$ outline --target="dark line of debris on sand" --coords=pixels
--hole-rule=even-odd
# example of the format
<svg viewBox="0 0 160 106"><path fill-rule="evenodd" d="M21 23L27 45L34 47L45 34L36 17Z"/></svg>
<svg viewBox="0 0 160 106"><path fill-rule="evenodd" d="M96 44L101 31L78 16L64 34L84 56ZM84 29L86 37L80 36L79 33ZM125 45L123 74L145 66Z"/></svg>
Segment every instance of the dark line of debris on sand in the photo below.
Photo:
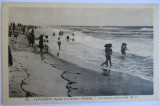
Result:
<svg viewBox="0 0 160 106"><path fill-rule="evenodd" d="M72 97L70 94L71 91L74 90L78 89L79 88L74 88L71 86L77 82L75 82L70 80L64 77L64 73L65 74L69 73L68 71L64 71L61 75L61 79L62 78L68 82L66 86L67 90L68 88L67 94L68 92L68 97ZM73 74L74 73L72 73L72 74ZM70 74L71 74L71 73L70 73Z"/></svg>
<svg viewBox="0 0 160 106"><path fill-rule="evenodd" d="M75 82L70 80L64 77L64 74L68 74L66 73L73 74L81 74L79 73L75 73L68 71L63 71L63 68L62 70L61 68L54 66L56 65L48 63L44 61L42 61L46 64L48 64L52 66L52 67L60 70L62 71L64 72L61 74L61 78L67 81L68 82L66 86L67 90L68 89L67 93L68 97L72 97L70 94L71 91L74 90L78 89L79 88L74 88L71 86L77 82Z"/></svg>
<svg viewBox="0 0 160 106"><path fill-rule="evenodd" d="M25 83L25 80L31 77L29 76L32 74L28 73L28 69L23 69L24 71L27 75L27 77L26 77L21 81L20 85L21 89L25 92L26 96L26 97L30 97L37 96L37 94L33 93L28 91L23 88L23 85L27 85L29 84Z"/></svg>

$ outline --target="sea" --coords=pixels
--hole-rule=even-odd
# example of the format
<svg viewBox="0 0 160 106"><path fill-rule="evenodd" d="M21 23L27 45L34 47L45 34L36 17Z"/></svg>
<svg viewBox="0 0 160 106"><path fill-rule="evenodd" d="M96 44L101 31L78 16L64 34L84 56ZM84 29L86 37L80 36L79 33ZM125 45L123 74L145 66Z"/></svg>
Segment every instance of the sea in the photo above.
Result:
<svg viewBox="0 0 160 106"><path fill-rule="evenodd" d="M126 73L140 77L144 79L152 82L153 80L153 26L44 26L41 28L36 30L36 34L37 38L40 34L48 35L49 37L49 45L50 53L55 54L55 52L58 52L57 40L59 36L58 33L60 30L64 32L64 36L60 36L61 38L62 44L62 48L61 52L70 56L81 60L88 64L99 66L105 61L105 49L104 45L108 43L112 43L112 52L113 50L112 59L112 69L117 71L119 72ZM122 43L126 43L127 45L128 50L126 52L126 56L122 56L121 51L121 47ZM73 38L76 40L67 42L65 38L69 35L71 39ZM56 33L55 37L51 34ZM72 35L73 32L75 36Z"/></svg>

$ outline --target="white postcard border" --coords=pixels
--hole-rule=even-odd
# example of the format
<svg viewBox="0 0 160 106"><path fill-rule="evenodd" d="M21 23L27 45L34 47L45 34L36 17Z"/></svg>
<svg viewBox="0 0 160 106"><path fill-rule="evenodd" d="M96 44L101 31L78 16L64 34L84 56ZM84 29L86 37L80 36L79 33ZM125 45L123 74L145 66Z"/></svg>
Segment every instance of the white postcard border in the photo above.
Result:
<svg viewBox="0 0 160 106"><path fill-rule="evenodd" d="M159 69L158 68L158 58L159 60L158 51L159 48L158 43L158 17L158 5L154 4L139 4L135 5L131 4L82 4L58 3L11 3L3 3L2 17L2 72L3 84L2 88L3 92L3 103L6 104L31 104L54 103L77 103L84 102L82 103L91 102L119 102L138 101L145 101L158 100L158 74ZM153 78L154 86L154 94L152 95L139 95L121 96L97 96L73 97L40 97L20 98L9 98L9 86L8 57L8 30L9 12L9 8L12 7L25 7L54 8L153 8L154 12L154 59L154 80Z"/></svg>

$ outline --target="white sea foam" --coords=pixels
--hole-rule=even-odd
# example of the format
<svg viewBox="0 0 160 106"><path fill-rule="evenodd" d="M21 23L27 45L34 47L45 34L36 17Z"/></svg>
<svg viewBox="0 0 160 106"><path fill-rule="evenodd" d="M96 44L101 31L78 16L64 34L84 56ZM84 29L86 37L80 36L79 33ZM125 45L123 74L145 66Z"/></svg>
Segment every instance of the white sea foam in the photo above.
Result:
<svg viewBox="0 0 160 106"><path fill-rule="evenodd" d="M151 28L142 28L139 30L148 31L153 31L153 29Z"/></svg>
<svg viewBox="0 0 160 106"><path fill-rule="evenodd" d="M138 38L140 36L136 36L137 38L127 38L122 36L114 38L115 37L109 36L108 36L104 39L102 39L88 35L79 31L75 31L67 29L68 28L46 28L37 30L37 35L38 37L40 33L49 35L49 48L51 53L55 55L58 51L59 52L57 44L58 34L60 30L64 31L64 35L61 37L62 45L62 49L60 52L67 55L80 59L89 64L95 65L98 66L104 62L105 60L104 45L107 43L112 43L113 55L112 57L113 69L118 71L127 73L138 76L144 79L146 79L152 81L153 73L153 55L152 57L153 49L153 43L152 39L150 39ZM127 53L127 57L122 57L121 55L120 48L121 50L121 45L123 42L127 43L128 49ZM73 43L72 41L68 42L64 39L68 34L72 39L73 37L70 33L74 33L75 36L74 36L75 41ZM56 37L52 37L53 32L56 32Z"/></svg>

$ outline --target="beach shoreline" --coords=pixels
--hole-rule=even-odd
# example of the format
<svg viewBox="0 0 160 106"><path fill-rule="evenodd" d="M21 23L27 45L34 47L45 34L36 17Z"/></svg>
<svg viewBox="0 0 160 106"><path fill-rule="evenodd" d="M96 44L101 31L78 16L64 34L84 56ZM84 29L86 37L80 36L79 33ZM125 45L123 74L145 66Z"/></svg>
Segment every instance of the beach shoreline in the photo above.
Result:
<svg viewBox="0 0 160 106"><path fill-rule="evenodd" d="M129 39L126 36L121 39L117 41L117 38L111 40L110 37L105 40L106 39L100 39L98 36L102 36L97 34L97 37L86 34L82 31L76 31L72 30L69 28L65 28L62 26L58 28L53 28L47 27L49 28L39 29L36 33L38 37L40 33L47 35L49 35L48 36L50 40L49 47L50 47L49 51L51 55L56 56L57 52L58 53L62 56L58 57L69 62L77 64L81 67L88 68L92 70L93 70L97 67L101 67L100 66L105 60L105 54L104 50L105 48L103 47L105 44L110 42L114 46L112 47L113 51L112 60L113 64L112 66L112 70L119 72L126 73L137 76L143 79L153 82L153 59L152 54L149 53L153 50L146 51L141 51L142 47L146 49L146 45L142 44L144 45L138 43L137 47L135 47L133 47L137 45L132 41L128 43L129 50L127 51L127 55L125 56L121 55L120 48L120 42L123 42L124 39ZM59 30L60 31L64 30L64 35L60 37L62 42L61 46L62 50L58 50L57 42ZM65 38L68 35L72 37L71 33L74 33L74 37L75 41L73 41L67 42ZM136 55L139 54L139 51L144 52L142 53L146 55ZM53 31L54 33L55 31L56 35L57 36L52 36ZM83 27L77 27L80 29ZM145 40L147 44L148 40ZM137 50L134 50L134 49L138 49L138 53ZM143 40L141 41L139 42L143 42ZM149 41L152 44L148 44L151 45L153 44ZM151 48L151 47L152 46L148 47ZM87 26L86 29L88 28Z"/></svg>
<svg viewBox="0 0 160 106"><path fill-rule="evenodd" d="M148 81L140 78L136 76L124 73L112 71L104 70L100 67L98 67L85 63L85 64L78 60L81 64L76 64L66 61L59 57L55 56L51 54L44 54L45 59L42 60L40 55L38 46L36 44L34 48L27 45L27 40L24 35L20 34L17 40L10 38L10 45L13 57L14 62L12 67L10 67L9 71L9 75L10 79L9 86L10 97L61 97L84 96L101 96L124 95L153 95L153 82ZM97 69L99 71L93 71ZM70 57L65 57L68 58ZM72 60L75 61L77 60Z"/></svg>

